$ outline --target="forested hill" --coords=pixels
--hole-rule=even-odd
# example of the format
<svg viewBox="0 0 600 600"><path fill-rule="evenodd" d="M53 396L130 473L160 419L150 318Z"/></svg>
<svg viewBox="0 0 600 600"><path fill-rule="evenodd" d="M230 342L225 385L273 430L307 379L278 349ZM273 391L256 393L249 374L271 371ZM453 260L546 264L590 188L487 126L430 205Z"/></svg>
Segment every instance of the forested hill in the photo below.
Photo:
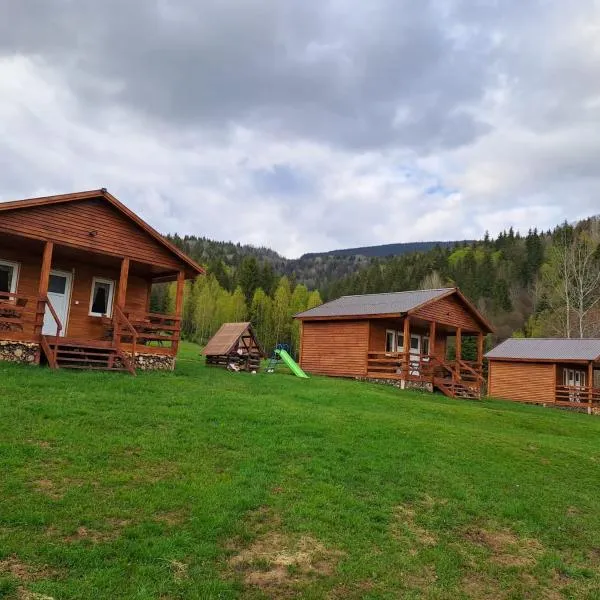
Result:
<svg viewBox="0 0 600 600"><path fill-rule="evenodd" d="M213 241L204 238L171 236L172 240L193 258L206 266L209 276L188 291L184 330L188 336L204 341L222 321L250 318L261 333L266 347L276 342L298 343L292 315L311 305L346 294L359 294L454 286L459 286L495 326L497 340L516 334L532 336L600 336L600 217L593 217L573 225L565 223L548 232L529 231L525 236L508 229L495 239L487 235L481 241L434 245L429 249L383 258L360 255L313 254L291 261L268 249ZM156 310L164 309L172 300L168 289L154 294L153 301Z"/></svg>
<svg viewBox="0 0 600 600"><path fill-rule="evenodd" d="M325 252L311 253L304 254L301 258L307 260L325 256L355 256L359 255L369 258L382 258L402 255L417 252L425 252L433 249L437 246L442 247L453 247L462 242L453 241L438 241L430 242L421 242L398 243L333 250Z"/></svg>

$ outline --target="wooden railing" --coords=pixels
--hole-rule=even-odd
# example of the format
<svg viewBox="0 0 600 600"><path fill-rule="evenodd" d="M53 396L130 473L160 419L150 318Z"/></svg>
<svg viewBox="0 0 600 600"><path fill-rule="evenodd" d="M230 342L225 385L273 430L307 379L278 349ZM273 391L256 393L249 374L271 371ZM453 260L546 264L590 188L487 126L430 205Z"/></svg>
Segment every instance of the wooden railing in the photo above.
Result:
<svg viewBox="0 0 600 600"><path fill-rule="evenodd" d="M0 332L23 333L29 326L33 327L35 322L36 314L36 305L38 298L7 292L0 292Z"/></svg>
<svg viewBox="0 0 600 600"><path fill-rule="evenodd" d="M444 385L447 390L454 394L460 387L466 388L474 394L480 395L485 382L479 363L464 361L446 361L434 355L410 354L408 363L405 359L406 355L402 352L368 352L368 375L374 377L401 379L412 381L422 381L438 385Z"/></svg>
<svg viewBox="0 0 600 600"><path fill-rule="evenodd" d="M556 395L555 404L564 406L587 407L590 409L593 407L600 407L600 388L596 388L589 386L572 386L556 385Z"/></svg>
<svg viewBox="0 0 600 600"><path fill-rule="evenodd" d="M42 323L45 313L46 306L56 325L56 329L54 343L54 348L51 348L47 341L47 336L41 335L41 344L44 351L52 368L57 368L57 359L59 338L63 328L61 321L48 296L45 295L40 298L41 302L44 306L44 312L42 316Z"/></svg>
<svg viewBox="0 0 600 600"><path fill-rule="evenodd" d="M116 305L113 309L113 345L124 365L131 374L135 375L136 348L138 340L138 333L121 309ZM124 336L127 336L131 341L132 348L131 351L131 361L123 351L121 345Z"/></svg>
<svg viewBox="0 0 600 600"><path fill-rule="evenodd" d="M166 343L175 353L180 339L181 318L169 315L154 313L129 313L128 317L130 322L137 333L139 343L143 345L154 345L164 346Z"/></svg>

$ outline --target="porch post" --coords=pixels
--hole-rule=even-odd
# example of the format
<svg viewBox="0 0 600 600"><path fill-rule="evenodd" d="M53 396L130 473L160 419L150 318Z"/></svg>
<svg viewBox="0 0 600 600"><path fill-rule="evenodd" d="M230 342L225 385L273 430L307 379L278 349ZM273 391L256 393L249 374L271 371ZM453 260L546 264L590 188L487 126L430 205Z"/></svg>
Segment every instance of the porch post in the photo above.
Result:
<svg viewBox="0 0 600 600"><path fill-rule="evenodd" d="M484 334L480 332L478 335L477 346L477 361L479 366L482 367L483 363L484 340L485 340Z"/></svg>
<svg viewBox="0 0 600 600"><path fill-rule="evenodd" d="M183 309L183 305L185 281L185 271L179 271L177 275L177 283L175 305L175 315L178 319L177 323L179 327L177 331L177 339L172 344L173 355L177 354L178 347L181 334L181 320Z"/></svg>
<svg viewBox="0 0 600 600"><path fill-rule="evenodd" d="M436 330L436 321L431 321L429 328L429 356L435 356L435 352Z"/></svg>
<svg viewBox="0 0 600 600"><path fill-rule="evenodd" d="M459 361L462 359L462 330L459 326L456 330L456 347L455 352L456 356L454 360Z"/></svg>
<svg viewBox="0 0 600 600"><path fill-rule="evenodd" d="M38 290L38 298L35 329L34 334L39 335L42 333L46 302L42 298L46 296L48 291L50 271L52 262L53 248L53 242L47 241L45 244L43 253Z"/></svg>
<svg viewBox="0 0 600 600"><path fill-rule="evenodd" d="M126 301L126 296L128 281L129 265L130 263L129 258L123 258L121 264L119 283L118 290L117 300L117 304L122 311L125 307Z"/></svg>
<svg viewBox="0 0 600 600"><path fill-rule="evenodd" d="M403 347L404 376L407 380L409 373L410 347L410 320L407 314L405 318L404 323L403 336L404 334Z"/></svg>
<svg viewBox="0 0 600 600"><path fill-rule="evenodd" d="M588 414L592 414L593 402L593 361L590 361L588 365Z"/></svg>

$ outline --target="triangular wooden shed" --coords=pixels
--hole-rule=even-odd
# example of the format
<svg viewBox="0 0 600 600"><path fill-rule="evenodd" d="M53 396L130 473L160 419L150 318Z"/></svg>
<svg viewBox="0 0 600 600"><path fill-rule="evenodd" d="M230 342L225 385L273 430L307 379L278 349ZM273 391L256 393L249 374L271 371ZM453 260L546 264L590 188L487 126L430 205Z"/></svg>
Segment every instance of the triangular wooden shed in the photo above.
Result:
<svg viewBox="0 0 600 600"><path fill-rule="evenodd" d="M259 369L261 360L264 356L264 352L256 337L250 322L239 322L237 323L224 323L203 349L202 354L206 356L206 363L210 365L227 367L232 364L236 369L251 371Z"/></svg>

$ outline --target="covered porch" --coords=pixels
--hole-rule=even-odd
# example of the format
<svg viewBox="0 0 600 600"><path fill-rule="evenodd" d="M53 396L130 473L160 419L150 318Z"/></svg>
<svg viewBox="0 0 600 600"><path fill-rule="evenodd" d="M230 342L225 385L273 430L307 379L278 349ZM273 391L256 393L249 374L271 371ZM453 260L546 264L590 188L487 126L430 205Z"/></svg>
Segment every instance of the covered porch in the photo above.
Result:
<svg viewBox="0 0 600 600"><path fill-rule="evenodd" d="M600 409L600 363L594 361L582 362L573 361L554 364L556 390L555 391L554 404L565 407L584 408L590 413Z"/></svg>
<svg viewBox="0 0 600 600"><path fill-rule="evenodd" d="M163 365L173 365L180 338L185 271L99 251L86 250L68 245L0 232L0 340L6 342L21 342L37 348L35 363L44 357L51 367L92 368L117 368L131 372L145 364L144 355L164 358ZM150 311L151 285L171 281L178 283L173 314L158 314Z"/></svg>
<svg viewBox="0 0 600 600"><path fill-rule="evenodd" d="M430 389L437 389L451 397L480 398L485 382L483 371L483 359L485 336L481 330L474 330L407 315L401 318L389 319L371 319L369 323L369 337L367 367L368 378L398 380L403 386L426 385ZM463 344L469 337L472 341L472 356L468 359L464 357Z"/></svg>

